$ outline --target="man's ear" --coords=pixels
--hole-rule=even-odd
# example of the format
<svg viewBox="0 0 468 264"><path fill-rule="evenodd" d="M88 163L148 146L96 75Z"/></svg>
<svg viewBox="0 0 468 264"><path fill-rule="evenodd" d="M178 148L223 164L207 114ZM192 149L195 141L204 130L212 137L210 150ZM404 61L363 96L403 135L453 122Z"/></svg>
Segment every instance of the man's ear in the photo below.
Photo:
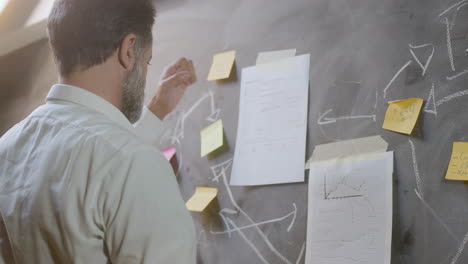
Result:
<svg viewBox="0 0 468 264"><path fill-rule="evenodd" d="M120 48L118 52L118 59L121 65L124 69L128 71L132 71L135 66L137 60L135 51L136 45L137 37L135 34L131 33L126 36L122 41L120 45Z"/></svg>

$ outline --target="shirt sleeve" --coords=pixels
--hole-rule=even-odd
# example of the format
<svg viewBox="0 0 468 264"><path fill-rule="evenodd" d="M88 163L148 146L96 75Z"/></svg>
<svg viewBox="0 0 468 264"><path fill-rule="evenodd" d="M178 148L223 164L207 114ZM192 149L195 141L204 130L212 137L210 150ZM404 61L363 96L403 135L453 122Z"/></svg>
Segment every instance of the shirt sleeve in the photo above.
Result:
<svg viewBox="0 0 468 264"><path fill-rule="evenodd" d="M162 132L162 121L155 115L144 105L140 119L134 125L135 131L136 129L136 134L148 144L152 145L158 140Z"/></svg>
<svg viewBox="0 0 468 264"><path fill-rule="evenodd" d="M160 154L153 150L141 152L133 157L131 164L127 166L119 166L118 172L125 171L125 175L116 173L109 178L108 192L102 204L104 205L103 215L105 230L105 242L111 264L150 264L159 263L196 264L196 244L195 231L192 219L186 208L179 191L176 179L169 165Z"/></svg>

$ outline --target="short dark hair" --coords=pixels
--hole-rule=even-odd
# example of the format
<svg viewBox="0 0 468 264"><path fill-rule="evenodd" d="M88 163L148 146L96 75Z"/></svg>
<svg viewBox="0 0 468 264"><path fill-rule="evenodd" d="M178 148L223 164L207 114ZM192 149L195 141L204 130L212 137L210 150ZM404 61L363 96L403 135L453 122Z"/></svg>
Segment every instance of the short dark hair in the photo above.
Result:
<svg viewBox="0 0 468 264"><path fill-rule="evenodd" d="M125 37L133 32L145 46L152 42L152 28L154 24L156 12L150 0L56 0L49 16L47 28L50 43L60 75L65 76L76 71L82 71L105 62L118 48Z"/></svg>

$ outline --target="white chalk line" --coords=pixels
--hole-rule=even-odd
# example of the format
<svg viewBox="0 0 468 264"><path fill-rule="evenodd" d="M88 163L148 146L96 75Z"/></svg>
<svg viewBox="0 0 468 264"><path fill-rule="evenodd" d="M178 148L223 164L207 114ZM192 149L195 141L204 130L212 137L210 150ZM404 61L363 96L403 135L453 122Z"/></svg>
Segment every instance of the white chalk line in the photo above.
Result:
<svg viewBox="0 0 468 264"><path fill-rule="evenodd" d="M333 109L328 109L326 112L319 116L319 118L317 122L318 125L323 125L327 124L336 123L336 120L332 121L325 121L327 122L322 121L327 114L333 111Z"/></svg>
<svg viewBox="0 0 468 264"><path fill-rule="evenodd" d="M218 212L218 213L222 219L228 229L230 230L235 227L232 227L231 229L229 222L228 223L227 218L224 214L224 213L233 215L239 213L236 211L231 209L225 208L224 208ZM231 238L231 233L228 233L228 237Z"/></svg>
<svg viewBox="0 0 468 264"><path fill-rule="evenodd" d="M278 252L276 248L274 247L266 236L261 229L257 226L253 227L256 229L259 234L264 240L267 245L273 253L277 255L283 261L288 264L292 264L289 260L285 258L282 254ZM244 211L240 208L240 207L236 202L233 196L228 184L227 185L227 180L225 175L223 175L223 179L229 196L235 208L248 219L251 223L255 223L251 217Z"/></svg>
<svg viewBox="0 0 468 264"><path fill-rule="evenodd" d="M375 96L376 94L375 98L374 111L374 113L377 109L378 105L378 89L376 89L376 90Z"/></svg>
<svg viewBox="0 0 468 264"><path fill-rule="evenodd" d="M448 102L456 98L463 96L468 95L468 88L467 90L463 90L447 96L441 99L436 102L436 106L439 107L439 106Z"/></svg>
<svg viewBox="0 0 468 264"><path fill-rule="evenodd" d="M228 183L225 170L222 170L221 176L224 182L225 187L231 202L234 207L243 215L247 218L247 220L253 224L257 223L244 211L242 209L237 203L234 198L232 191ZM266 236L263 232L257 225L252 228L256 229L257 232L262 238L267 245L270 250L285 263L289 264L293 264L292 263L280 253L278 251L272 244L271 242ZM232 162L232 159L225 161L224 163ZM215 168L220 167L218 166L213 166L212 169ZM243 232L240 229L239 232Z"/></svg>
<svg viewBox="0 0 468 264"><path fill-rule="evenodd" d="M409 141L411 148L411 155L413 159L413 164L414 174L416 178L416 187L418 190L418 191L422 198L424 198L424 194L423 192L421 180L421 176L419 174L418 161L416 157L416 149L415 149L413 141L411 139L407 140Z"/></svg>
<svg viewBox="0 0 468 264"><path fill-rule="evenodd" d="M300 252L296 261L296 264L299 264L301 261L303 257L305 249L305 241L302 245Z"/></svg>
<svg viewBox="0 0 468 264"><path fill-rule="evenodd" d="M327 132L326 134L322 126L321 125L317 126L319 127L321 133L325 138L329 140L333 141L337 142L335 141L341 141L338 139L332 138L327 135Z"/></svg>
<svg viewBox="0 0 468 264"><path fill-rule="evenodd" d="M287 232L290 232L296 220L297 214L297 207L295 203L293 203L294 211L293 218L290 224L287 229Z"/></svg>
<svg viewBox="0 0 468 264"><path fill-rule="evenodd" d="M454 13L452 17L451 28L452 30L456 24L456 20L458 16L458 14L461 8L462 8L468 5L468 2L466 2L462 4L458 6L458 7Z"/></svg>
<svg viewBox="0 0 468 264"><path fill-rule="evenodd" d="M454 240L458 242L459 241L457 238L450 229L445 223L437 214L434 210L424 199L419 192L415 189L414 190L416 195L420 200L423 204L429 211L432 215L442 226Z"/></svg>
<svg viewBox="0 0 468 264"><path fill-rule="evenodd" d="M270 263L263 257L263 256L253 243L253 242L250 241L242 231L243 230L238 229L237 231L239 234L246 242L252 249L261 260L263 263L268 264ZM225 219L235 228L237 227L233 221L229 218Z"/></svg>
<svg viewBox="0 0 468 264"><path fill-rule="evenodd" d="M342 81L342 83L358 84L360 85L362 83L358 81Z"/></svg>
<svg viewBox="0 0 468 264"><path fill-rule="evenodd" d="M234 232L238 230L238 229L241 230L248 229L253 227L282 221L290 217L291 216L293 216L291 223L287 230L289 233L292 226L292 225L295 221L297 213L297 208L295 203L293 203L294 209L292 212L282 217L265 221L260 222L253 224L240 227L239 227L235 229L230 229L223 231L210 231L211 234L216 235L221 235Z"/></svg>
<svg viewBox="0 0 468 264"><path fill-rule="evenodd" d="M468 73L468 70L465 70L455 75L451 76L447 76L446 79L449 81L451 81L459 77Z"/></svg>
<svg viewBox="0 0 468 264"><path fill-rule="evenodd" d="M374 122L376 122L376 115L365 115L347 116L343 116L334 118L330 118L324 117L328 114L334 110L332 109L328 109L324 114L320 115L320 116L317 122L318 125L323 125L335 123L339 120L344 120L363 119L373 119Z"/></svg>
<svg viewBox="0 0 468 264"><path fill-rule="evenodd" d="M326 118L323 120L329 121L334 120L332 121L345 120L362 119L368 119L366 118L373 119L374 123L376 120L376 115L358 115L356 116L344 116L333 118Z"/></svg>
<svg viewBox="0 0 468 264"><path fill-rule="evenodd" d="M434 46L431 44L427 44L415 45L409 44L409 47L413 49L417 49L426 47L430 46Z"/></svg>
<svg viewBox="0 0 468 264"><path fill-rule="evenodd" d="M232 165L233 160L231 159L228 160L223 162L217 165L211 167L211 168L213 175L212 181L215 182L219 182L219 178L221 178L223 174L225 174L227 169L229 169ZM217 168L218 169L221 168L221 172L216 172Z"/></svg>
<svg viewBox="0 0 468 264"><path fill-rule="evenodd" d="M445 10L441 13L440 12L439 17L443 16L445 14L450 11L454 8L460 5L465 3L466 1L467 3L467 0L463 0L461 1L456 3L451 6Z"/></svg>
<svg viewBox="0 0 468 264"><path fill-rule="evenodd" d="M210 89L210 91L201 97L198 101L194 103L190 109L184 113L183 117L184 119L188 118L193 111L205 100L208 99L210 99L211 105L210 103L211 109L211 113L215 112L214 97L213 93Z"/></svg>
<svg viewBox="0 0 468 264"><path fill-rule="evenodd" d="M423 71L422 76L424 76L429 65L431 61L434 54L435 50L434 46L431 44L426 44L415 46L409 44L411 54ZM426 47L428 47L429 45L432 49L432 51L425 64L423 65L422 63L417 57L413 50L414 49L418 49Z"/></svg>
<svg viewBox="0 0 468 264"><path fill-rule="evenodd" d="M450 29L450 25L449 21L447 17L445 17L446 28L447 32L447 47L448 55L452 71L456 71L454 63L452 46L451 42Z"/></svg>
<svg viewBox="0 0 468 264"><path fill-rule="evenodd" d="M216 108L213 92L210 89L209 92L205 94L198 100L193 104L189 110L185 111L177 121L175 129L173 134L171 138L172 144L180 143L180 140L184 138L185 130L185 121L201 104L204 100L210 99L210 108L211 112L206 119L207 121L212 122L217 121L219 117L221 110L218 108Z"/></svg>
<svg viewBox="0 0 468 264"><path fill-rule="evenodd" d="M463 7L464 7L468 5L468 2L466 2L458 6L457 11L458 11Z"/></svg>
<svg viewBox="0 0 468 264"><path fill-rule="evenodd" d="M412 63L412 60L410 60L404 64L397 72L390 81L384 89L383 91L383 95L384 99L385 99L387 95L387 91L392 84L401 73Z"/></svg>
<svg viewBox="0 0 468 264"><path fill-rule="evenodd" d="M425 106L424 110L425 112L433 114L437 116L437 108L435 98L435 87L433 82L432 85L429 96L427 100L426 106ZM429 105L432 104L433 106L433 110L429 110Z"/></svg>
<svg viewBox="0 0 468 264"><path fill-rule="evenodd" d="M462 242L459 246L456 254L453 258L451 262L451 264L456 264L464 249L466 244L468 241L468 232L467 232Z"/></svg>

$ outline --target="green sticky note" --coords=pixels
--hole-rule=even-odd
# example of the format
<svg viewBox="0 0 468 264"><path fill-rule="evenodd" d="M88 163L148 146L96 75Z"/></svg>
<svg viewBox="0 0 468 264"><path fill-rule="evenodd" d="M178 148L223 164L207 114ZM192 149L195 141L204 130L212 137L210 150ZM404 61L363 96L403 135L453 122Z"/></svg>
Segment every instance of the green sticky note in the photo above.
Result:
<svg viewBox="0 0 468 264"><path fill-rule="evenodd" d="M222 120L219 120L214 123L202 130L201 130L200 134L201 138L201 158L223 147L224 145L224 133Z"/></svg>

